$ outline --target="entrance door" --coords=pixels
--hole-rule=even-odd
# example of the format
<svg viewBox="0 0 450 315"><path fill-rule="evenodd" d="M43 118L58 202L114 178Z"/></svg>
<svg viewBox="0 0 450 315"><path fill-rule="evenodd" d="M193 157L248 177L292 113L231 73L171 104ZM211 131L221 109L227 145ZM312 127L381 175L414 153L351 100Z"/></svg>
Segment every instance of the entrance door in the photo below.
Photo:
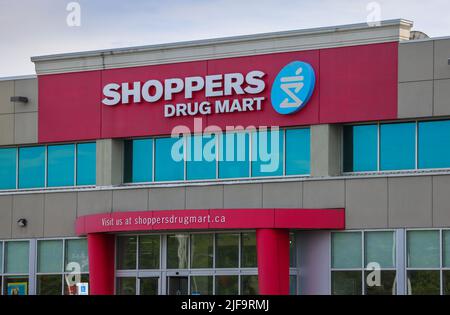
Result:
<svg viewBox="0 0 450 315"><path fill-rule="evenodd" d="M158 295L159 293L159 277L142 277L140 278L139 279L139 294L142 295Z"/></svg>
<svg viewBox="0 0 450 315"><path fill-rule="evenodd" d="M168 295L188 295L188 277L186 276L169 276L167 281L168 285Z"/></svg>

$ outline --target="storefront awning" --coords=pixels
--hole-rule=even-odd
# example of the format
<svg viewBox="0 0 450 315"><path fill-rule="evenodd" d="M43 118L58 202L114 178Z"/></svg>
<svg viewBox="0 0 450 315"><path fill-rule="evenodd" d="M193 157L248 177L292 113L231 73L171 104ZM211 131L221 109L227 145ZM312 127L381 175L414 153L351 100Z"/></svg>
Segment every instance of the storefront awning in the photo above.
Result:
<svg viewBox="0 0 450 315"><path fill-rule="evenodd" d="M94 233L123 232L134 231L155 231L188 230L255 229L269 228L292 229L345 229L345 212L344 208L332 209L282 209L266 208L264 209L221 209L187 210L143 211L106 213L82 216L76 220L76 235L83 235Z"/></svg>

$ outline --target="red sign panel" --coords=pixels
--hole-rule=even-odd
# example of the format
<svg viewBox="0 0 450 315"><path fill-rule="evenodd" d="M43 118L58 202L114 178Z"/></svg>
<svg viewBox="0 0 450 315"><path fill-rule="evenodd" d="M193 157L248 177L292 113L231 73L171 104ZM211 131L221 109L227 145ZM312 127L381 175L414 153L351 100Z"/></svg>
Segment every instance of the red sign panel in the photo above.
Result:
<svg viewBox="0 0 450 315"><path fill-rule="evenodd" d="M133 137L170 134L173 127L183 125L192 129L194 117L203 117L203 128L213 125L223 128L227 126L292 126L391 119L397 118L397 75L398 43L389 43L261 55L149 66L92 71L39 76L39 142L77 141L104 138ZM224 100L226 96L207 97L203 91L196 91L188 101L183 93L174 93L170 102L163 99L150 103L143 100L134 104L132 97L130 103L111 106L103 104L105 86L114 83L118 85L137 82L142 85L152 79L161 82L175 78L201 77L239 73L244 75L253 71L262 71L265 89L253 97L263 97L260 110L249 110L205 115L164 117L165 104L189 103ZM284 66L293 61L302 61L310 64L316 75L315 89L311 98L306 106L294 114L284 115L277 113L271 105L271 86L277 75ZM249 95L235 94L231 97L241 101Z"/></svg>
<svg viewBox="0 0 450 315"><path fill-rule="evenodd" d="M76 235L84 235L92 233L135 231L193 230L218 229L246 229L269 228L296 229L345 229L345 209L207 209L205 210L188 210L152 211L120 212L90 215L79 217L76 222Z"/></svg>

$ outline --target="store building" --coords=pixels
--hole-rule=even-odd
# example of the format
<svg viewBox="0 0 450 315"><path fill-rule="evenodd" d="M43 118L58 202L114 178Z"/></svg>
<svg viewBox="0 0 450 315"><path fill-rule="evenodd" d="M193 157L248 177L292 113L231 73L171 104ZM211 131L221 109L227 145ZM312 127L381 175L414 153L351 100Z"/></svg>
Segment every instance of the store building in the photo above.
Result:
<svg viewBox="0 0 450 315"><path fill-rule="evenodd" d="M450 38L431 38L411 30L412 21L390 20L375 26L361 24L140 47L33 57L38 76L0 79L0 277L2 294L67 294L72 293L117 294L450 294Z"/></svg>

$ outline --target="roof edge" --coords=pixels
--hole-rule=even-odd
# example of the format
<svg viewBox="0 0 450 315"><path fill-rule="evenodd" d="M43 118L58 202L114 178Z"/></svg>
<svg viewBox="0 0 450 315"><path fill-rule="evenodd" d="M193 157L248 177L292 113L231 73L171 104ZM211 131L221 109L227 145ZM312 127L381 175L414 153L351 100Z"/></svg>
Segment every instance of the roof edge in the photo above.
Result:
<svg viewBox="0 0 450 315"><path fill-rule="evenodd" d="M379 28L398 25L409 27L413 27L413 22L406 19L392 19L390 20L380 21L380 25L374 26L369 26L368 23L360 23L331 26L314 28L283 31L276 32L260 33L255 34L215 38L189 41L173 42L160 44L137 46L85 51L59 54L55 54L36 56L31 57L32 62L50 61L59 60L110 55L114 55L141 52L172 49L214 45L235 43L245 41L251 41L263 39L268 39L299 36L313 35L353 30L375 28Z"/></svg>

